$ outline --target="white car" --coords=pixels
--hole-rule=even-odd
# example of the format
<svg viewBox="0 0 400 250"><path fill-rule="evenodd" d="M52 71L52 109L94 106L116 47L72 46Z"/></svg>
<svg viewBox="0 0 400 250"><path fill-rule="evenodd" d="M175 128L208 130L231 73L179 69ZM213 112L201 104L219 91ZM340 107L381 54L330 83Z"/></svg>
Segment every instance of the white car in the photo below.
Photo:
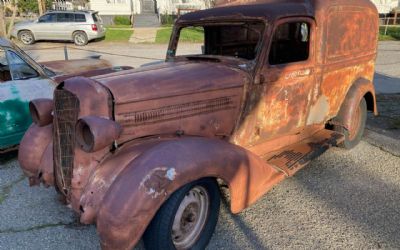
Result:
<svg viewBox="0 0 400 250"><path fill-rule="evenodd" d="M12 36L19 39L23 43L27 45L32 44L36 41L41 40L66 41L72 41L77 45L81 46L85 45L91 40L104 38L106 29L103 27L102 21L97 12L91 11L53 11L45 14L34 21L30 21L18 23L15 25L12 31Z"/></svg>

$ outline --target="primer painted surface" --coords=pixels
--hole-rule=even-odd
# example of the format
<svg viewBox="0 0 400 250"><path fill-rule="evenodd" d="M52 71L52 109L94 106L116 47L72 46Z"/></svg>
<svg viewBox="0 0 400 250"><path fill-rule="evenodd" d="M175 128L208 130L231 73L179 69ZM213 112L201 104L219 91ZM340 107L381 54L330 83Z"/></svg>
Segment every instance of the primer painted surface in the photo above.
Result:
<svg viewBox="0 0 400 250"><path fill-rule="evenodd" d="M2 149L15 145L19 143L23 135L32 122L29 112L29 101L38 98L52 98L54 87L55 87L51 79L35 78L27 80L17 80L0 83L0 149Z"/></svg>

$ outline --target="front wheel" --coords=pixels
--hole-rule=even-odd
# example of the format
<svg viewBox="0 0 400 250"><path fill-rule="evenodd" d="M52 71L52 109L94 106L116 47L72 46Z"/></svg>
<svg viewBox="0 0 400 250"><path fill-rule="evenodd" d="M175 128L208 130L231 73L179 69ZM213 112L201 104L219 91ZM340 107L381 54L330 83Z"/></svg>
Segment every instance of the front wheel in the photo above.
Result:
<svg viewBox="0 0 400 250"><path fill-rule="evenodd" d="M344 141L340 146L343 148L347 149L351 149L358 145L361 140L364 133L367 117L367 106L366 99L362 98L352 117L352 119L348 130L340 126L335 126L334 129L339 132L343 133L345 135L345 139Z"/></svg>
<svg viewBox="0 0 400 250"><path fill-rule="evenodd" d="M34 36L32 32L27 30L23 30L25 31L20 31L18 34L18 38L22 43L26 45L30 45L34 43L35 41L35 40Z"/></svg>
<svg viewBox="0 0 400 250"><path fill-rule="evenodd" d="M214 232L218 220L220 205L220 194L218 185L214 179L206 178L191 183L184 186L171 195L171 197L164 203L155 216L145 232L143 238L146 249L152 250L161 249L169 250L176 249L205 249Z"/></svg>

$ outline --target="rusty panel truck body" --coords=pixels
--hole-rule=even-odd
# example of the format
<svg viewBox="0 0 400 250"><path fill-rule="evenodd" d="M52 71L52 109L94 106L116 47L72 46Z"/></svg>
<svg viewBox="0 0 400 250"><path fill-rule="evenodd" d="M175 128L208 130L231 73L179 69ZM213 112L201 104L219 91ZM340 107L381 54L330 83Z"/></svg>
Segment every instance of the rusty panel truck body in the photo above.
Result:
<svg viewBox="0 0 400 250"><path fill-rule="evenodd" d="M225 183L229 188L231 212L238 213L255 202L275 185L294 174L331 147L354 148L360 140L364 130L367 110L377 114L373 81L374 67L377 50L378 14L374 5L368 0L267 0L227 2L216 8L189 13L179 17L174 26L165 62L155 65L94 77L75 77L64 80L55 90L53 103L35 99L30 105L34 123L24 136L19 153L19 163L32 184L54 185L60 194L80 216L81 223L96 223L102 249L132 249L142 236L147 249L204 249L211 237L218 219L220 199L218 183ZM179 39L186 28L203 35L203 43L197 54L181 54Z"/></svg>

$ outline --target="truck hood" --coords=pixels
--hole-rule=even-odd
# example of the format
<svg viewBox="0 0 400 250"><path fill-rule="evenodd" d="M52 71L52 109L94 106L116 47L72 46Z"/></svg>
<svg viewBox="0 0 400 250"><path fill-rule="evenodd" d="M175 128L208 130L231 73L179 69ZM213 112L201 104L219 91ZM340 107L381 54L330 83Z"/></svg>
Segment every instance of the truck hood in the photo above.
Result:
<svg viewBox="0 0 400 250"><path fill-rule="evenodd" d="M95 70L98 69L111 67L111 65L108 61L100 59L95 59L90 58L86 59L65 60L61 60L44 62L39 63L52 71L58 75L64 75L75 74L87 71Z"/></svg>
<svg viewBox="0 0 400 250"><path fill-rule="evenodd" d="M188 62L167 62L151 66L144 67L133 70L129 70L102 76L95 77L93 78L111 90L114 98L115 104L120 104L136 102L183 95L193 93L204 92L221 89L228 89L243 86L249 79L248 73L232 66L210 62L200 62L190 61Z"/></svg>

